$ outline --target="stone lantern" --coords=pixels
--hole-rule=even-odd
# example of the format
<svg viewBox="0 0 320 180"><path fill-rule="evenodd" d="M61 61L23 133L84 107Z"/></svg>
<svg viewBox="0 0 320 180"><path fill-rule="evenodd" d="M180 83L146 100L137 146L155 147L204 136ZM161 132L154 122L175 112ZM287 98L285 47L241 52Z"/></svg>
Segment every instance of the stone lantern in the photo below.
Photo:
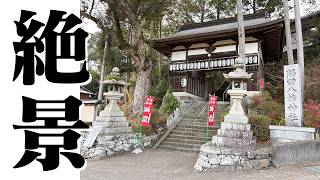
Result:
<svg viewBox="0 0 320 180"><path fill-rule="evenodd" d="M232 89L228 90L228 94L229 94L232 101L232 104L228 115L224 117L224 121L226 122L235 123L248 123L248 118L245 114L244 110L242 106L242 102L243 98L247 92L247 90L243 87L245 86L245 82L252 78L252 73L248 73L242 69L238 68L236 70L231 72L227 74L223 74L225 78L229 81L231 81Z"/></svg>
<svg viewBox="0 0 320 180"><path fill-rule="evenodd" d="M227 74L223 74L226 79L232 83L232 89L228 90L228 94L229 94L233 102L230 109L228 114L224 118L224 122L221 123L221 127L218 131L217 135L212 137L212 143L214 146L232 148L237 148L241 151L240 149L245 150L256 150L256 139L253 135L250 124L248 122L248 118L246 115L242 106L242 101L244 97L247 92L244 87L246 81L252 78L252 73L249 74L238 66L237 65L235 70Z"/></svg>
<svg viewBox="0 0 320 180"><path fill-rule="evenodd" d="M119 79L120 74L119 73L119 68L115 67L114 66L111 73L103 83L107 86L108 91L104 93L106 99L106 103L109 101L108 105L106 106L104 110L102 110L96 120L93 124L95 126L101 126L103 127L102 134L121 134L132 133L132 128L130 127L124 114L120 109L117 103L124 95L124 87L129 85L129 84Z"/></svg>
<svg viewBox="0 0 320 180"><path fill-rule="evenodd" d="M107 92L103 93L106 99L106 102L110 101L110 103L117 103L117 101L121 99L124 95L124 88L130 84L123 81L124 80L119 80L119 76L120 76L119 72L119 68L115 67L112 70L111 74L106 78L109 78L102 83L107 86Z"/></svg>

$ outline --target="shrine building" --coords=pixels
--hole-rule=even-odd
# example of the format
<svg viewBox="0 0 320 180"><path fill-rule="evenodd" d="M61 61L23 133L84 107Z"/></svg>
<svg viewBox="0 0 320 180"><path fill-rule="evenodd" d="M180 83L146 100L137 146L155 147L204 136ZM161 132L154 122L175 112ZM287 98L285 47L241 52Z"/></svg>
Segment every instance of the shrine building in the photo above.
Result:
<svg viewBox="0 0 320 180"><path fill-rule="evenodd" d="M228 99L227 91L230 87L230 83L223 78L222 73L227 73L233 70L236 58L238 57L238 24L236 18L219 19L214 21L202 23L186 25L182 26L178 31L170 36L162 38L149 40L149 43L152 47L170 59L170 64L169 81L173 91L173 95L180 99L190 98L201 99L206 98L208 94L214 94L218 96L220 101ZM264 64L270 62L276 62L280 60L283 52L284 30L284 23L283 19L273 20L266 16L264 12L254 14L244 15L244 21L246 41L245 45L246 63L246 71L253 74L252 78L246 85L249 97L260 92L264 86Z"/></svg>

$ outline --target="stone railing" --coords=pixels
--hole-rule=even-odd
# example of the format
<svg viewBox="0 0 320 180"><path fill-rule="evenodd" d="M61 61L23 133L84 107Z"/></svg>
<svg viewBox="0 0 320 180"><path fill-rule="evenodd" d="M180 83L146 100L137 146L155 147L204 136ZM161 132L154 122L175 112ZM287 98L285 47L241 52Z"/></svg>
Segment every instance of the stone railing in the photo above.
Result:
<svg viewBox="0 0 320 180"><path fill-rule="evenodd" d="M180 108L176 108L172 114L167 118L167 122L166 124L168 129L178 120L181 115L181 110Z"/></svg>

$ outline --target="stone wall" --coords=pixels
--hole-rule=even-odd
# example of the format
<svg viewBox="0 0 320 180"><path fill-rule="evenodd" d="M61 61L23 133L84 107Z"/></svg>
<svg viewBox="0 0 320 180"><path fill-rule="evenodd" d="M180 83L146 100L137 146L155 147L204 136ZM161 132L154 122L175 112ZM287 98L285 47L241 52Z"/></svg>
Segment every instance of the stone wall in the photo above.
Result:
<svg viewBox="0 0 320 180"><path fill-rule="evenodd" d="M292 165L299 165L307 163L319 162L320 160L320 140L308 140L304 141L298 141L286 143L282 143L274 144L274 152L272 157L274 166L277 167L287 166Z"/></svg>
<svg viewBox="0 0 320 180"><path fill-rule="evenodd" d="M181 115L181 111L180 108L176 108L172 114L167 118L167 120L166 124L167 128L169 128L178 120Z"/></svg>
<svg viewBox="0 0 320 180"><path fill-rule="evenodd" d="M133 151L139 144L137 139L138 135L134 134L109 135L98 136L92 147L88 148L90 147L83 146L83 144L88 134L86 131L81 134L82 136L80 149L80 153L84 158L89 159L102 159L119 153ZM152 147L152 144L160 137L163 132L159 132L161 133L155 133L149 136L147 136L143 135L141 139L141 144L140 148L141 148L143 144L143 147Z"/></svg>
<svg viewBox="0 0 320 180"><path fill-rule="evenodd" d="M268 147L264 148L260 148L254 151L244 150L237 148L228 148L224 147L212 146L211 141L206 144L202 145L200 149L200 153L195 165L194 164L194 169L198 171L202 171L205 169L212 169L218 171L229 171L257 169L261 169L266 168L271 166L271 156L272 148Z"/></svg>

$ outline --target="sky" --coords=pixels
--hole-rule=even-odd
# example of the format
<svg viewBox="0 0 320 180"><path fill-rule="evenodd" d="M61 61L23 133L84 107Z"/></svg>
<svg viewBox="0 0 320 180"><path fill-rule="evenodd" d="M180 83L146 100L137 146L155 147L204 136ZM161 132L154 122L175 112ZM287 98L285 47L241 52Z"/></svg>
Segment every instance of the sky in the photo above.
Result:
<svg viewBox="0 0 320 180"><path fill-rule="evenodd" d="M320 11L320 0L314 0L315 2L315 4L311 5L307 3L305 3L311 0L301 0L300 1L300 6L301 10L300 13L301 17L305 16L311 13L316 11ZM85 18L84 20L83 18L83 29L89 33L90 34L92 34L96 32L101 31L96 25L95 23L90 20ZM294 12L292 8L289 12L289 15L291 19L294 19L295 15L294 16ZM292 0L290 1L289 2L289 6L293 6L293 0ZM306 1L304 2L302 1Z"/></svg>

